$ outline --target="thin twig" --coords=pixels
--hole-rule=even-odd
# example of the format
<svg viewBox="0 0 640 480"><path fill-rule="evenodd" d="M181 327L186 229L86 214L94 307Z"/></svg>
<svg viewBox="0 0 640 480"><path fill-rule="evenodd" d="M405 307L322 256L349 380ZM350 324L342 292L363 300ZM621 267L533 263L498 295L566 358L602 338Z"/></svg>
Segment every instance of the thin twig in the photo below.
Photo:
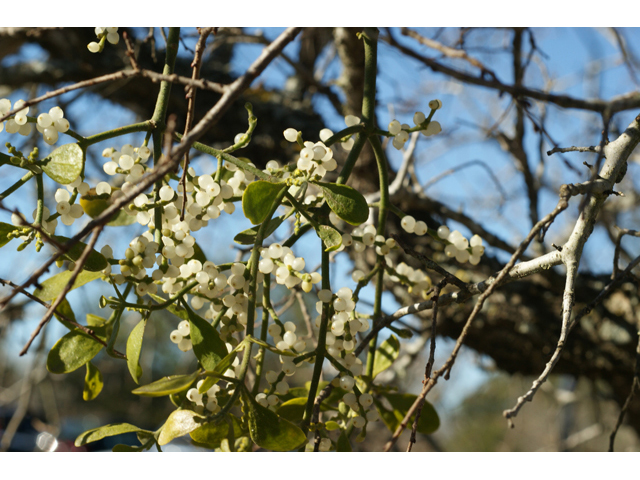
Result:
<svg viewBox="0 0 640 480"><path fill-rule="evenodd" d="M95 228L92 238L85 248L82 254L76 263L75 267L69 280L63 289L53 302L21 351L20 356L25 355L33 341L48 322L73 286L77 277L82 270L86 261L91 253L102 230L102 225Z"/></svg>
<svg viewBox="0 0 640 480"><path fill-rule="evenodd" d="M597 153L601 152L601 148L599 144L598 146L578 147L575 146L562 148L560 147L555 147L547 152L547 155L550 156L555 153L578 152L586 152Z"/></svg>

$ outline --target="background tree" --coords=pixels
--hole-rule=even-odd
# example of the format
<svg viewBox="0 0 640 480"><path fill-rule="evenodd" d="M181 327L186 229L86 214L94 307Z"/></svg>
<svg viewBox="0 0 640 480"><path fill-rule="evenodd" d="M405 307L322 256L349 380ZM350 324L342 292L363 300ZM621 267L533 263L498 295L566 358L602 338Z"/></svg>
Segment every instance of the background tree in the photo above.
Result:
<svg viewBox="0 0 640 480"><path fill-rule="evenodd" d="M220 150L248 126L244 103L251 102L258 124L242 154L262 170L270 159L295 161L299 153L296 144L284 141L282 131L292 127L312 138L326 125L340 131L342 118L351 114L385 132L390 119L409 124L416 110L426 112L429 100L441 98L443 106L436 116L444 132L425 141L416 131L399 153L380 130L389 159L389 203L435 231L443 224L483 238L488 251L475 266L447 257L444 244L429 236L414 236L401 227L400 216L388 215L387 230L403 248L392 252L394 264L405 263L428 271L436 288L429 300L411 294L386 275L384 288L394 294L395 302L386 297L378 323L394 319L415 336L400 366L387 373L389 384L417 393L416 378L424 378L424 395L450 371L461 344L489 357L494 367L509 374L541 376L532 386L525 386L504 400L505 415L518 425L520 407L524 413L542 399L523 407L550 373L567 375L558 379L550 403L560 402L563 421L554 447L560 449L600 448L615 426L618 411L600 421L597 414L578 414L589 407L561 398L561 392L585 393L595 411L610 398L622 409L619 414L637 432L640 425L640 403L632 398L637 384L637 277L632 273L640 258L632 236L636 236L637 168L632 151L638 141L637 60L627 42L638 32L612 29L578 33L523 29L478 29L380 30L376 106L371 119L364 118L366 47L353 28L310 28L298 34L294 48L285 49L275 65L281 68L251 85L245 74L247 45L269 45L277 33L223 28L208 32L197 77L209 82L189 82L201 32L182 30L174 77L159 76L166 58L164 31L127 30L132 45L129 55L123 41L94 55L85 46L96 39L93 29L5 29L0 32L0 84L13 99L39 97L43 92L84 81L88 84L61 97L65 117L83 136L108 129L85 116L88 101L100 112L117 111L120 117L145 121L155 112L158 80L175 82L165 111L175 116L174 131L188 133L194 127L199 142ZM375 151L366 143L354 165L348 182L371 203L382 202ZM553 35L575 36L572 46L584 41L587 61L574 76L557 77L556 57L566 59L561 48L546 49ZM477 449L510 448L503 431L487 446L462 445L451 431L422 448ZM428 361L432 338L456 340L452 356ZM378 259L371 248L360 254L350 251L354 269L370 272ZM198 130L197 124L215 104L223 105L224 117ZM17 400L20 386L54 382L39 380L35 369L27 381L2 392L8 399ZM89 174L105 177L97 152L88 150ZM5 309L7 325L24 304L15 298ZM24 388L15 419L26 413L29 397ZM348 161L348 152L338 147L334 153L340 167ZM185 98L184 85L197 85L194 103ZM595 425L600 425L583 436L593 444L580 443L573 435ZM360 448L397 448L367 440ZM157 406L155 423L166 417L166 406ZM173 159L187 152L181 144L176 144ZM27 137L19 149L26 150L37 137ZM625 432L625 445L636 445L631 432ZM235 85L233 102L225 100L229 87ZM125 72L106 81L94 80L116 72ZM497 381L492 388L500 392L508 388ZM206 244L220 244L214 234ZM113 381L105 374L108 389Z"/></svg>

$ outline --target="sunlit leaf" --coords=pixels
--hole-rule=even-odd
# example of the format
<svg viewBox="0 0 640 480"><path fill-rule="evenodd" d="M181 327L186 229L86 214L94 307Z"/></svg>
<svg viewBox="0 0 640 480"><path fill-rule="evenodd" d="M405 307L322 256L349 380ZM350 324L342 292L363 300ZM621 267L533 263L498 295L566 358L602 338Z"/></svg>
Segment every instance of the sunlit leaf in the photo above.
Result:
<svg viewBox="0 0 640 480"><path fill-rule="evenodd" d="M47 163L42 166L44 173L59 184L66 185L75 181L82 171L83 163L83 151L77 143L73 143L60 146L52 152Z"/></svg>
<svg viewBox="0 0 640 480"><path fill-rule="evenodd" d="M93 218L97 217L112 204L113 197L106 194L98 195L94 186L86 194L81 196L79 202L85 212L89 217ZM107 224L107 226L127 226L137 222L135 215L129 215L124 209L128 207L126 206L115 214ZM112 186L112 193L120 189Z"/></svg>
<svg viewBox="0 0 640 480"><path fill-rule="evenodd" d="M369 207L363 195L353 188L346 185L318 182L317 184L322 188L324 197L326 202L334 213L343 220L353 225L359 225L367 221L369 214Z"/></svg>
<svg viewBox="0 0 640 480"><path fill-rule="evenodd" d="M373 379L380 373L390 367L397 358L399 354L400 346L399 340L393 335L392 335L387 339L377 348L375 358L373 370Z"/></svg>
<svg viewBox="0 0 640 480"><path fill-rule="evenodd" d="M143 319L136 325L129 335L126 346L127 365L130 373L134 381L138 384L140 376L142 375L142 369L139 363L146 321Z"/></svg>
<svg viewBox="0 0 640 480"><path fill-rule="evenodd" d="M50 301L57 297L65 287L72 275L72 271L64 271L49 278L40 284L42 288L38 289L34 292L37 297L44 301ZM73 285L72 290L99 278L103 278L105 276L100 272L93 272L83 270L78 275Z"/></svg>
<svg viewBox="0 0 640 480"><path fill-rule="evenodd" d="M142 432L153 433L148 431L127 423L116 423L89 430L79 435L75 441L75 446L79 447L86 444L100 440L106 437L114 436L131 432Z"/></svg>
<svg viewBox="0 0 640 480"><path fill-rule="evenodd" d="M103 270L108 267L109 264L106 258L100 253L92 249L87 258L82 269L92 272L98 272ZM85 243L77 242L67 252L64 256L67 259L75 262L80 258L87 246ZM69 237L54 235L52 238L60 244L63 245L69 241Z"/></svg>
<svg viewBox="0 0 640 480"><path fill-rule="evenodd" d="M219 424L211 423L205 424L190 432L191 439L199 444L206 445L211 448L218 448L218 447L223 439L227 438L229 431L229 424L223 420Z"/></svg>
<svg viewBox="0 0 640 480"><path fill-rule="evenodd" d="M161 430L158 440L158 445L165 445L174 439L190 433L202 425L202 421L205 417L189 410L176 410L170 414Z"/></svg>
<svg viewBox="0 0 640 480"><path fill-rule="evenodd" d="M51 373L62 374L71 372L79 368L95 357L104 346L88 335L78 330L75 330L68 333L64 336L56 343L48 354L47 363L47 368Z"/></svg>
<svg viewBox="0 0 640 480"><path fill-rule="evenodd" d="M257 226L243 231L239 233L234 237L234 241L242 245L251 245L255 243L256 238L258 230L261 225L257 225ZM284 220L284 216L279 216L271 219L265 233L264 238L266 238L274 232L281 225Z"/></svg>
<svg viewBox="0 0 640 480"><path fill-rule="evenodd" d="M342 244L342 236L337 230L332 227L325 225L320 225L317 231L318 236L320 237L326 247L325 251L329 252L334 251L339 249Z"/></svg>
<svg viewBox="0 0 640 480"><path fill-rule="evenodd" d="M103 388L103 378L101 373L98 368L94 366L91 362L86 362L86 371L85 380L83 392L83 399L86 401L90 401L94 399L99 395Z"/></svg>
<svg viewBox="0 0 640 480"><path fill-rule="evenodd" d="M201 372L197 371L189 375L178 375L168 376L156 381L138 388L132 391L133 394L145 396L156 397L165 396L181 392L189 388Z"/></svg>
<svg viewBox="0 0 640 480"><path fill-rule="evenodd" d="M298 448L306 442L306 436L300 428L268 409L258 404L250 393L243 392L250 435L254 443L263 448L274 451L290 451Z"/></svg>
<svg viewBox="0 0 640 480"><path fill-rule="evenodd" d="M260 180L255 181L248 185L243 194L242 199L242 205L244 214L254 225L261 224L267 217L273 205L274 200L287 186L283 183L274 183Z"/></svg>

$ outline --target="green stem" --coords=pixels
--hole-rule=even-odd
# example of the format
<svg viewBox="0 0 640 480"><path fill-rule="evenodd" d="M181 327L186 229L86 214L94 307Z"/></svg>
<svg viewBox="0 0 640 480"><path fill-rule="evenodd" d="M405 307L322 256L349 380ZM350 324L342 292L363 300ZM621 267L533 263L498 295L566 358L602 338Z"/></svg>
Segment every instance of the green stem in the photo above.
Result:
<svg viewBox="0 0 640 480"><path fill-rule="evenodd" d="M91 136L87 137L83 140L78 142L81 147L85 148L88 146L113 138L132 133L144 131L149 131L153 128L153 124L149 121L133 124L113 129Z"/></svg>
<svg viewBox="0 0 640 480"><path fill-rule="evenodd" d="M260 335L260 340L266 342L267 338L269 313L267 305L270 305L270 275L265 275L263 289L262 314L262 323ZM265 348L260 345L256 363L256 379L252 390L252 394L254 397L258 394L262 375L265 353Z"/></svg>
<svg viewBox="0 0 640 480"><path fill-rule="evenodd" d="M336 181L337 184L345 184L348 179L355 164L361 152L363 147L367 140L367 135L364 133L359 133L356 137L356 139L352 148L348 155L344 165L338 178Z"/></svg>
<svg viewBox="0 0 640 480"><path fill-rule="evenodd" d="M255 242L248 265L250 265L250 282L248 296L247 326L246 335L253 335L255 318L256 301L257 279L260 250L271 219L277 209L280 205L284 196L287 192L287 188L284 186L274 200L270 211L266 218L262 223L257 233Z"/></svg>
<svg viewBox="0 0 640 480"><path fill-rule="evenodd" d="M37 191L37 207L36 212L35 225L41 226L43 218L44 204L44 191L42 174L36 175Z"/></svg>
<svg viewBox="0 0 640 480"><path fill-rule="evenodd" d="M164 129L172 82L166 81L162 81L160 87L152 120L155 125L155 128ZM179 46L179 41L180 27L170 27L167 42L165 64L163 70L163 75L169 75L173 74L176 59Z"/></svg>
<svg viewBox="0 0 640 480"><path fill-rule="evenodd" d="M303 429L306 433L310 424L314 404L322 372L322 368L326 352L326 337L330 312L331 303L323 303L321 322L318 337L318 343L315 351L316 355L309 393L302 424ZM329 254L322 246L322 288L330 290L329 261Z"/></svg>
<svg viewBox="0 0 640 480"><path fill-rule="evenodd" d="M378 137L372 135L370 142L373 148L379 173L380 191L381 195L378 220L377 235L384 235L385 231L387 212L390 204L389 197L388 170L386 157ZM382 310L382 295L384 287L384 269L381 267L377 274L376 283L376 289L374 303L373 318L380 318ZM367 358L366 371L366 375L370 377L372 376L376 350L378 333L370 340ZM384 256L378 254L377 259L377 265L380 266L384 265Z"/></svg>

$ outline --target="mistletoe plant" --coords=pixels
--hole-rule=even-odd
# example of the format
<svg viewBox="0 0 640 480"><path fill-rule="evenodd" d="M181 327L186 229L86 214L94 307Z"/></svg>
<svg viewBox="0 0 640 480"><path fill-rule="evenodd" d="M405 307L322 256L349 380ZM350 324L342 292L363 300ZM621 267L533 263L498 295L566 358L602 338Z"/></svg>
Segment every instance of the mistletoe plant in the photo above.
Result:
<svg viewBox="0 0 640 480"><path fill-rule="evenodd" d="M181 136L167 119L170 82L179 45L179 29L173 27L168 36L168 49L155 110L150 120L85 137L73 131L59 106L35 118L28 116L30 102L0 100L0 112L6 132L29 135L34 124L47 144L70 140L42 159L36 147L27 156L8 143L8 154L0 154L2 165L24 170L24 177L0 195L3 200L36 178L37 204L32 223L15 211L10 224L0 223L0 247L19 237L21 251L34 241L38 252L46 242L57 252L22 285L16 285L2 305L21 292L46 306L47 312L21 354L53 316L69 330L50 350L46 364L51 373L62 374L86 368L83 400L94 400L103 388L102 374L91 360L103 349L116 361L125 361L136 384L143 374L139 362L142 348L154 348L144 336L153 311L166 310L177 320L169 338L183 354L197 358L197 369L185 375L174 372L132 391L139 396L166 397L176 408L156 432L121 422L86 431L75 440L77 446L127 432L136 432L138 445L118 445L114 450L139 451L162 446L187 433L196 445L222 450L351 450L351 441L364 439L370 423L381 421L393 432L413 421L415 431L430 434L440 426L435 409L414 395L395 391L375 381L397 359L405 331L394 328L381 312L385 280L401 284L426 300L445 284L433 287L427 274L402 263L395 265L389 253L400 246L387 233L387 215L399 215L402 228L410 234L429 236L446 245L445 254L463 263L477 264L484 250L480 236L468 239L442 225L436 232L390 204L387 162L380 138L389 137L394 148L401 149L413 131L432 136L442 130L433 118L443 102L432 100L429 113L416 112L413 127L395 120L383 131L374 124L377 31L366 28L360 37L365 49L366 73L362 118L347 115L343 131L321 130L318 142L306 141L294 125L282 133L300 152L294 163L268 162L264 171L233 153L250 143L259 122L248 103L248 128L225 149L216 149L196 141L300 30L288 29L268 47L244 75L226 88L220 100L200 122ZM233 263L215 265L196 241L196 231L213 228L221 215L244 215L254 226L234 236L248 255ZM277 284L316 301L317 317L304 325L280 320L270 296ZM380 202L370 205L362 194L346 184L366 142L370 143L378 163ZM332 257L349 248L358 253L373 247L377 260L370 272L353 271L353 287L331 288ZM108 319L89 314L82 323L65 297L69 291L98 280L109 284L113 293L94 302L112 310ZM121 252L106 244L98 250L100 233L107 228L125 228L136 223L147 228ZM104 171L114 181L89 184L85 176L87 153L97 142L115 142L103 151ZM294 250L299 241L317 245L323 262L317 273ZM216 169L198 176L187 160L191 148L215 159ZM114 44L120 39L115 27L98 27L89 51L100 53L107 42ZM54 234L59 220L70 226L86 214L92 219L71 238ZM376 288L372 315L360 312L359 292L371 283ZM55 214L47 208L43 185L45 175L61 186L55 190ZM139 311L143 317L129 333L120 328L124 311ZM135 132L147 133L142 145L117 145L117 137ZM288 381L303 364L311 364L310 377L299 386ZM61 268L66 259L68 268L41 281L40 276L55 262ZM340 168L332 150L340 145L350 152ZM293 232L283 243L268 241L272 233ZM334 379L320 381L329 364L339 373ZM116 340L128 334L125 353L115 350ZM267 370L265 360L274 357L280 369ZM327 173L340 169L336 182L326 180ZM378 335L388 327L392 331L380 343ZM418 402L421 406L413 417L405 418ZM33 296L24 290L31 285L38 286ZM450 274L444 280L457 283Z"/></svg>

